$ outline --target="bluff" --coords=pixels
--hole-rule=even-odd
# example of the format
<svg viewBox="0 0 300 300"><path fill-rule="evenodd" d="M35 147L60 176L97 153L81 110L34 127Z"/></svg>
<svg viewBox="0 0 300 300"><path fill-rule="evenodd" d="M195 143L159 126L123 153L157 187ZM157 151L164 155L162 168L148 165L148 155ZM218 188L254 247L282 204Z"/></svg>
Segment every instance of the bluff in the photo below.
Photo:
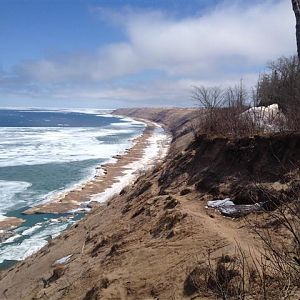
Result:
<svg viewBox="0 0 300 300"><path fill-rule="evenodd" d="M138 177L135 182L128 186L102 206L95 209L77 224L52 241L40 251L12 268L1 273L0 290L0 298L7 299L161 299L215 299L214 295L206 294L195 296L196 288L188 282L192 271L201 262L207 261L209 255L214 258L233 253L237 242L242 250L253 249L253 255L257 255L263 244L241 219L225 218L215 211L206 209L207 201L224 197L231 197L238 203L247 203L261 200L259 192L264 189L270 192L288 195L298 187L300 136L279 135L274 137L255 137L233 140L226 138L210 138L203 136L196 139L191 129L199 114L196 110L174 109L119 109L115 114L150 120L161 123L173 136L169 152L165 160ZM61 264L54 264L57 260L69 256L67 261Z"/></svg>

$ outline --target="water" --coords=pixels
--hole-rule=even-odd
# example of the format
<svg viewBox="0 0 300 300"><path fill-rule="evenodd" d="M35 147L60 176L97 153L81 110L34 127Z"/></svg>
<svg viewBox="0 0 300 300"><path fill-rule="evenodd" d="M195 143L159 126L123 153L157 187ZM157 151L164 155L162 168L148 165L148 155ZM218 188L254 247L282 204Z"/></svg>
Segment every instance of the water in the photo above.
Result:
<svg viewBox="0 0 300 300"><path fill-rule="evenodd" d="M91 178L95 173L95 166L109 160L113 156L123 151L130 146L131 140L141 134L144 128L144 124L125 118L117 117L97 112L91 113L64 111L18 110L0 110L0 219L12 216L19 217L25 220L21 227L14 229L10 238L0 244L0 268L9 267L13 262L22 260L45 245L48 240L56 236L63 230L74 223L82 214L53 215L49 214L27 216L21 213L28 208L47 201L51 198L68 189Z"/></svg>

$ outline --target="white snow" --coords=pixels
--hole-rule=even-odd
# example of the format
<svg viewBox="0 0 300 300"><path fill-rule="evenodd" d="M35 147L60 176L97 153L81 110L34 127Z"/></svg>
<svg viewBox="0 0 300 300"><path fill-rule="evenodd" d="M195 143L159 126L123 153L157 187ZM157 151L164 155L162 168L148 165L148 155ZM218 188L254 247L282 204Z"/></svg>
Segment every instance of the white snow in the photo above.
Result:
<svg viewBox="0 0 300 300"><path fill-rule="evenodd" d="M251 107L251 108L247 110L243 113L240 115L243 117L249 118L252 122L256 124L261 128L267 131L279 131L282 127L285 122L285 118L283 114L279 109L278 104L273 104L269 106L267 106Z"/></svg>

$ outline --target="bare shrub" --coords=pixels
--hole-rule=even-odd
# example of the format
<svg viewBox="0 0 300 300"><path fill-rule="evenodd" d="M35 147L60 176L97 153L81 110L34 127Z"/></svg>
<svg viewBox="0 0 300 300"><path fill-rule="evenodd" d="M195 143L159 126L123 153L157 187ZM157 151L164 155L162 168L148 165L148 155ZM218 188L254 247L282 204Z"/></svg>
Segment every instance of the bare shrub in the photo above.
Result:
<svg viewBox="0 0 300 300"><path fill-rule="evenodd" d="M220 117L220 110L224 103L224 92L221 88L217 86L211 87L199 86L201 87L195 87L192 94L192 98L200 105L200 108L205 110L204 114L201 115L199 121L199 130L200 134L205 133L209 133L213 134L217 131L221 120ZM193 133L197 136L198 134Z"/></svg>
<svg viewBox="0 0 300 300"><path fill-rule="evenodd" d="M191 295L195 293L213 295L220 299L243 299L246 294L246 268L244 255L233 255L235 256L223 255L216 259L212 259L209 251L206 261L198 264L191 270L189 270L184 284L184 293L187 295Z"/></svg>
<svg viewBox="0 0 300 300"><path fill-rule="evenodd" d="M277 208L276 209L268 212L269 221L263 226L256 222L252 222L253 231L261 238L266 249L265 257L267 258L269 267L271 269L273 277L280 274L282 286L283 284L285 290L295 287L300 288L300 213L300 199L298 198L293 201L287 201L283 203L278 203L278 201L272 206Z"/></svg>
<svg viewBox="0 0 300 300"><path fill-rule="evenodd" d="M193 99L198 102L199 106L205 109L199 117L199 122L193 126L198 126L198 130L192 128L195 137L203 134L212 135L237 137L256 133L257 129L254 122L246 116L240 116L249 106L246 105L247 93L242 81L237 85L226 89L222 89L219 87L195 87L192 96Z"/></svg>
<svg viewBox="0 0 300 300"><path fill-rule="evenodd" d="M294 103L300 103L300 83L299 62L296 56L288 57L282 57L275 61L268 63L267 68L267 72L263 73L260 77L258 83L258 87L257 91L260 105L266 106L272 104L276 103L285 111Z"/></svg>
<svg viewBox="0 0 300 300"><path fill-rule="evenodd" d="M203 108L211 110L218 108L222 106L224 101L224 92L221 88L217 86L211 87L200 86L200 87L195 86L192 98L198 102L200 102L200 104Z"/></svg>
<svg viewBox="0 0 300 300"><path fill-rule="evenodd" d="M192 268L187 270L187 276L183 285L185 295L190 296L194 294L203 295L209 295L223 300L234 299L272 300L281 299L296 299L298 290L297 284L291 280L292 276L285 267L279 273L277 267L283 261L272 261L270 258L270 253L267 251L259 256L254 256L250 250L245 252L238 244L234 255L223 255L217 259L212 259L209 252L205 262L199 262Z"/></svg>
<svg viewBox="0 0 300 300"><path fill-rule="evenodd" d="M260 252L242 249L238 243L234 255L223 255L218 258L212 259L209 252L206 261L197 264L193 269L189 271L184 286L185 293L209 294L219 299L260 299L264 300L289 299L299 299L300 291L300 202L299 194L300 192L300 185L299 181L294 181L288 189L284 190L282 197L274 197L266 191L262 190L264 200L267 208L264 218L260 217L256 220L252 219L246 219L246 224L252 229L254 233L262 242L263 247Z"/></svg>
<svg viewBox="0 0 300 300"><path fill-rule="evenodd" d="M300 65L297 56L293 56L288 58L284 57L268 64L268 70L259 77L257 85L252 90L252 96L250 97L241 79L239 84L225 89L217 86L209 87L202 86L193 88L192 97L205 112L199 115L198 131L193 128L196 137L202 134L212 135L231 136L235 137L274 132L291 130L294 131L300 130ZM264 108L272 104L278 104L280 112L280 118L277 113L274 115ZM261 109L251 116L242 113L252 106L253 107L261 106Z"/></svg>
<svg viewBox="0 0 300 300"><path fill-rule="evenodd" d="M286 117L287 115L287 128L290 130L295 131L299 131L300 129L300 100L299 103L295 103L291 105L287 108Z"/></svg>

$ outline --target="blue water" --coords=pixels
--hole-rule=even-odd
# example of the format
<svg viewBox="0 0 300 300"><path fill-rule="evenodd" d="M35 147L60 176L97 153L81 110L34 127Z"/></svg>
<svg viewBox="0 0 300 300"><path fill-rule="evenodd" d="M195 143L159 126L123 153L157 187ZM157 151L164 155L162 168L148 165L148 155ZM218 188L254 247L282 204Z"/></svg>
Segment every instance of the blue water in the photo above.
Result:
<svg viewBox="0 0 300 300"><path fill-rule="evenodd" d="M130 144L130 140L141 134L144 128L144 124L130 120L105 114L102 112L88 113L64 111L10 110L0 110L0 217L20 217L25 220L21 227L10 231L11 236L8 240L0 242L0 268L6 267L15 262L23 259L46 244L47 240L54 237L76 221L83 214L67 214L67 221L64 215L52 215L48 214L27 216L22 214L24 210L43 202L47 201L52 197L93 176L95 171L95 167L128 148Z"/></svg>
<svg viewBox="0 0 300 300"><path fill-rule="evenodd" d="M114 122L124 122L114 117L100 117L96 114L91 114L76 112L60 111L62 112L49 111L27 110L0 110L0 127L101 127L106 126Z"/></svg>

